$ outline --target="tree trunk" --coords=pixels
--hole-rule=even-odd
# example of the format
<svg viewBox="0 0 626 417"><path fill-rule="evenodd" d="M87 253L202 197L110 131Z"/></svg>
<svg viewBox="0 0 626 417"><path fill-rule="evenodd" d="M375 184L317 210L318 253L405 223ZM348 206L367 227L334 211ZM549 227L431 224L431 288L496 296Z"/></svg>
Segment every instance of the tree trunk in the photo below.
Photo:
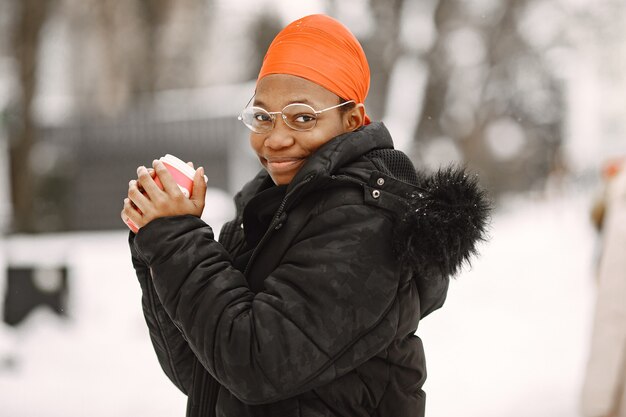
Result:
<svg viewBox="0 0 626 417"><path fill-rule="evenodd" d="M437 33L437 38L431 49L426 56L426 60L429 70L427 83L419 122L415 134L415 139L416 143L427 141L442 135L441 127L439 121L445 107L445 99L448 88L450 68L446 61L445 44L444 46L445 38L444 33L446 25L456 13L456 5L454 0L440 0L435 9L434 16L434 20Z"/></svg>
<svg viewBox="0 0 626 417"><path fill-rule="evenodd" d="M46 20L52 1L48 0L19 0L17 22L14 29L13 38L15 55L18 65L19 81L21 89L21 94L18 105L18 110L22 123L10 132L10 147L9 151L11 180L11 193L13 205L14 218L13 231L20 232L33 232L34 222L34 180L29 161L30 152L36 139L36 127L32 114L32 104L36 89L37 81L36 76L38 64L38 54L40 42L40 32Z"/></svg>
<svg viewBox="0 0 626 417"><path fill-rule="evenodd" d="M481 175L482 182L496 195L509 191L528 190L543 182L558 153L561 134L559 122L541 122L527 101L533 91L524 90L523 78L518 75L522 72L540 81L554 108L561 108L559 88L541 61L542 50L534 49L526 43L516 27L521 11L529 4L529 0L507 0L501 3L502 10L485 19L473 19L463 10L464 4L461 0L439 0L434 13L434 20L438 37L426 57L429 71L420 120L414 136L415 141L413 159L424 163L424 152L432 141L440 137L453 142L468 167ZM457 66L450 58L450 36L456 29L469 28L477 32L484 43L485 55L480 63ZM495 153L491 128L495 122L507 122L522 131L525 142L515 155L499 156ZM450 120L455 103L470 111L471 122ZM480 81L480 87L463 84L468 78L460 78L473 71L484 71L484 79ZM507 141L507 136L494 140Z"/></svg>
<svg viewBox="0 0 626 417"><path fill-rule="evenodd" d="M369 62L371 75L371 84L367 108L369 114L372 120L380 120L384 115L386 107L387 95L391 73L398 58L402 52L400 42L401 17L404 0L370 0L370 4L375 23L375 33L367 40L363 44Z"/></svg>

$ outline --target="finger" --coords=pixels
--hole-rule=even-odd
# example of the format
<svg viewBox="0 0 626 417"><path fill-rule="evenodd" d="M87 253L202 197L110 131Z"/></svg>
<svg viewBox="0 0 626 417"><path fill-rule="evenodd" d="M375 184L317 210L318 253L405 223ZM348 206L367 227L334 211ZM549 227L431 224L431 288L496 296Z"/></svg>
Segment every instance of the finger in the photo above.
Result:
<svg viewBox="0 0 626 417"><path fill-rule="evenodd" d="M144 166L137 167L138 180L137 178L138 186L142 192L144 190L151 200L152 200L156 197L162 192L155 182L153 178L154 178Z"/></svg>
<svg viewBox="0 0 626 417"><path fill-rule="evenodd" d="M179 194L182 195L180 189L170 173L160 160L153 161L153 166L160 181L163 186L163 190L168 194L172 196Z"/></svg>
<svg viewBox="0 0 626 417"><path fill-rule="evenodd" d="M156 176L156 173L154 169L150 167L145 167L149 175L153 178ZM137 168L137 172L139 175L139 169L140 167Z"/></svg>
<svg viewBox="0 0 626 417"><path fill-rule="evenodd" d="M196 207L204 207L205 198L207 186L205 180L203 167L199 167L196 171L194 175L193 184L193 190L192 194L190 198Z"/></svg>
<svg viewBox="0 0 626 417"><path fill-rule="evenodd" d="M141 209L140 211L139 208L134 204L132 200L131 199L130 203L132 207L141 213Z"/></svg>
<svg viewBox="0 0 626 417"><path fill-rule="evenodd" d="M134 209L129 198L124 199L124 204L122 212L122 219L125 223L130 220L139 227L143 226L143 216Z"/></svg>
<svg viewBox="0 0 626 417"><path fill-rule="evenodd" d="M138 184L136 180L132 180L129 182L128 197L132 205L133 205L142 213L146 213L151 208L152 204L151 200L139 189Z"/></svg>
<svg viewBox="0 0 626 417"><path fill-rule="evenodd" d="M156 173L153 168L146 168L148 172L148 173L153 180L156 176ZM146 192L141 184L142 183L138 183L138 187L141 192L144 193Z"/></svg>
<svg viewBox="0 0 626 417"><path fill-rule="evenodd" d="M135 210L129 198L125 198L123 201L123 207L121 213L121 217L124 222L128 222L129 218L128 214Z"/></svg>
<svg viewBox="0 0 626 417"><path fill-rule="evenodd" d="M187 163L190 167L194 168L194 166L193 162L189 161L191 162L187 162Z"/></svg>

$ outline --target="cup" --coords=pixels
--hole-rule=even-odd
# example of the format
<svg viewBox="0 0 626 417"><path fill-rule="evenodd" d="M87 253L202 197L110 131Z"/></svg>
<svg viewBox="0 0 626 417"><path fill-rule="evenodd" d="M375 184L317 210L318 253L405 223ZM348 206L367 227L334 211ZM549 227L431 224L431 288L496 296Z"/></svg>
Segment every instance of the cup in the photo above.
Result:
<svg viewBox="0 0 626 417"><path fill-rule="evenodd" d="M138 232L139 228L131 219L127 219L126 223L129 228L132 232L136 234Z"/></svg>
<svg viewBox="0 0 626 417"><path fill-rule="evenodd" d="M167 154L159 159L164 165L172 176L182 193L188 198L191 196L193 189L193 179L195 175L195 169L180 159L170 154ZM136 234L138 231L139 227L133 223L129 218L126 223L131 230ZM155 176L154 180L157 186L163 190L163 186L158 176ZM204 176L205 183L208 177Z"/></svg>
<svg viewBox="0 0 626 417"><path fill-rule="evenodd" d="M169 153L159 159L164 165L172 176L183 194L188 198L190 197L193 187L193 180L195 173L195 169L194 169L183 161L176 157L170 154ZM163 189L163 186L157 175L154 180L159 188Z"/></svg>

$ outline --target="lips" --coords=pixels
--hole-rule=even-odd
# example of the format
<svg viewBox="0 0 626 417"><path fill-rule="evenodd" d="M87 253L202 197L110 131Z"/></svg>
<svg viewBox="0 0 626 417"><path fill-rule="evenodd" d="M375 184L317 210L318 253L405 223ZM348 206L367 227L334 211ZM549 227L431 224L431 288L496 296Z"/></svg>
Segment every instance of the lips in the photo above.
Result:
<svg viewBox="0 0 626 417"><path fill-rule="evenodd" d="M293 169L299 165L304 161L304 158L292 157L264 157L265 163L267 169L277 173L282 172L289 171Z"/></svg>

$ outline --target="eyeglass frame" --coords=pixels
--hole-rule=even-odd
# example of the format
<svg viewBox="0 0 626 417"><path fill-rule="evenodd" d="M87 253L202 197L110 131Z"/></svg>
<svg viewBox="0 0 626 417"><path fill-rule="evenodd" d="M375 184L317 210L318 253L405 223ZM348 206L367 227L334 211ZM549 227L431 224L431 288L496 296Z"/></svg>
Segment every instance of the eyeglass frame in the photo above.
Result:
<svg viewBox="0 0 626 417"><path fill-rule="evenodd" d="M295 131L309 131L313 129L317 126L317 116L324 112L343 106L350 103L357 103L353 100L349 100L327 108L320 110L315 110L311 105L299 102L287 104L281 111L275 112L270 112L259 106L252 106L248 105L252 102L254 96L239 114L237 118L240 121L252 132L258 134L269 133L275 128L276 120L276 115L280 114L282 119L286 126ZM290 125L286 120L287 118L283 112L288 106L301 105L310 108L316 116L314 125L306 129L297 129ZM259 132L255 131L247 124L243 120L243 113L249 108L258 108L270 115L272 122L272 126L270 130Z"/></svg>

